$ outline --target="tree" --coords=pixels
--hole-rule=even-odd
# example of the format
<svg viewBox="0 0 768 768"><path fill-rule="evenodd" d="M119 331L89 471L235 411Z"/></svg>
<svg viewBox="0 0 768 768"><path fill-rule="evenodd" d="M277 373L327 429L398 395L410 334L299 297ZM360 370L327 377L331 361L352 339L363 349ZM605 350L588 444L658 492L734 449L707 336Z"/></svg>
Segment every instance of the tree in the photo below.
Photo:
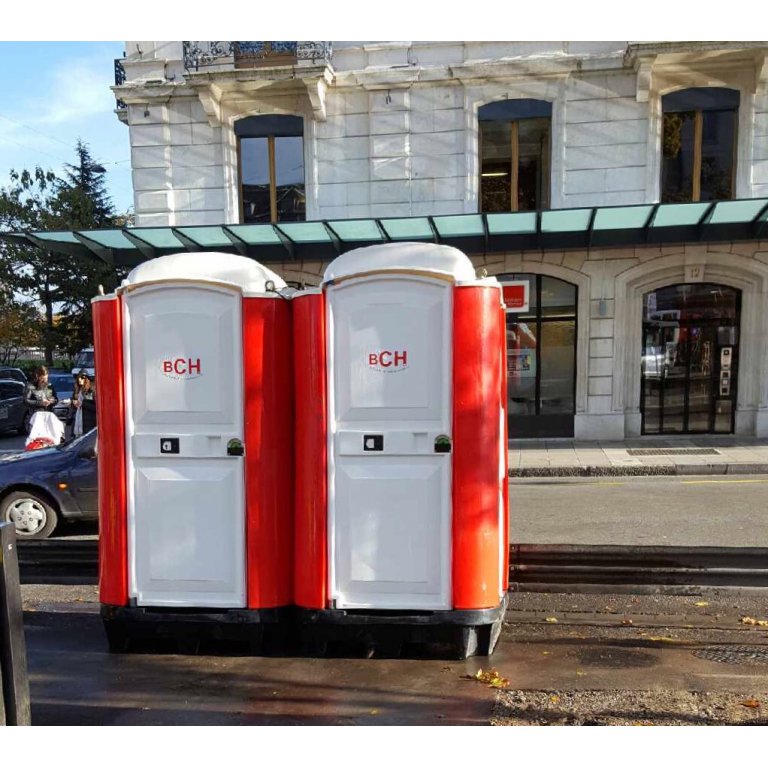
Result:
<svg viewBox="0 0 768 768"><path fill-rule="evenodd" d="M18 301L13 296L10 290L0 290L0 364L11 365L17 361L21 348L38 346L41 322L40 314L31 304Z"/></svg>
<svg viewBox="0 0 768 768"><path fill-rule="evenodd" d="M5 286L14 293L36 302L43 308L44 318L41 336L47 363L52 365L54 351L58 346L72 355L79 349L92 343L92 318L90 301L98 292L99 284L109 291L118 285L124 273L104 263L96 257L65 255L27 245L2 241L0 245L0 266ZM105 171L91 156L86 144L79 140L76 149L76 163L66 166L63 179L38 167L34 171L10 172L11 184L0 191L0 226L7 231L54 231L103 228L111 226L115 217L114 208L105 190L104 181Z"/></svg>

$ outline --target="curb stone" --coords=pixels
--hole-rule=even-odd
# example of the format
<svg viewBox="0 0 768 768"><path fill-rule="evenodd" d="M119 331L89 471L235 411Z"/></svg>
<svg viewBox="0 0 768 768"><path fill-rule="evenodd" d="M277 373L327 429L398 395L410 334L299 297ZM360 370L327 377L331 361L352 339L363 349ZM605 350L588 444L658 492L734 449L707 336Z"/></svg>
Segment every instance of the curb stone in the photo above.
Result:
<svg viewBox="0 0 768 768"><path fill-rule="evenodd" d="M622 466L618 465L602 465L559 467L546 466L509 468L508 478L561 477L604 477L637 476L730 475L759 474L768 474L768 463L720 463L716 464L641 465Z"/></svg>

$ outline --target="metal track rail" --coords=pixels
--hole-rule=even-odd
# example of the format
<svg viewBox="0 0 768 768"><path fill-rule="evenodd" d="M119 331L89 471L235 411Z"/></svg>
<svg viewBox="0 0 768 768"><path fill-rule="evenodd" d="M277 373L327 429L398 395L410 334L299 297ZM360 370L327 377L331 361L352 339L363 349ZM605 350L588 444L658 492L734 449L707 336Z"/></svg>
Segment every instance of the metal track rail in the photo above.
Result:
<svg viewBox="0 0 768 768"><path fill-rule="evenodd" d="M768 548L716 547L666 547L544 544L512 544L510 548L510 590L515 591L562 592L693 593L702 589L768 590ZM18 543L18 557L22 583L75 584L96 584L98 577L98 542L94 540L49 540Z"/></svg>
<svg viewBox="0 0 768 768"><path fill-rule="evenodd" d="M63 540L51 539L40 541L18 541L17 547L21 584L96 584L98 580L98 540Z"/></svg>
<svg viewBox="0 0 768 768"><path fill-rule="evenodd" d="M716 547L660 547L595 545L591 546L518 544L510 546L510 588L514 591L559 592L620 592L684 594L707 589L738 590L768 590L768 548Z"/></svg>

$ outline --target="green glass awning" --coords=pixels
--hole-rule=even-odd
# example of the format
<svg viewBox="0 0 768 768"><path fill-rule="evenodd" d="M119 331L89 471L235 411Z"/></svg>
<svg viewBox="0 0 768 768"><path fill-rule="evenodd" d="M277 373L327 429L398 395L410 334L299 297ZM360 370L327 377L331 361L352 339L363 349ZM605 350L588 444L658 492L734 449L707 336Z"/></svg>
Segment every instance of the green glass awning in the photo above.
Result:
<svg viewBox="0 0 768 768"><path fill-rule="evenodd" d="M17 245L27 245L62 254L97 257L111 264L131 267L150 258L185 251L224 251L245 255L264 263L314 260L327 261L348 250L372 244L409 241L432 242L454 246L471 255L510 251L603 248L696 242L741 241L768 238L768 198L727 201L672 204L650 204L522 212L296 222L272 224L235 224L165 227L138 227L104 230L0 233L0 238Z"/></svg>

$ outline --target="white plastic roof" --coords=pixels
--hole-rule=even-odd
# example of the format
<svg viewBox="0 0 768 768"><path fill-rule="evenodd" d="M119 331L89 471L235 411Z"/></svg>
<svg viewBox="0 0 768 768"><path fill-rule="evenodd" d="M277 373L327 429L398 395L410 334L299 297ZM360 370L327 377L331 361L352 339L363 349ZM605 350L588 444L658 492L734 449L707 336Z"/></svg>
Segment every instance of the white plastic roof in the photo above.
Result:
<svg viewBox="0 0 768 768"><path fill-rule="evenodd" d="M462 251L450 246L413 242L404 242L370 246L357 249L344 253L331 262L326 269L323 282L328 283L340 279L373 272L391 271L395 272L414 271L432 273L450 277L457 282L475 280L475 269L470 260Z"/></svg>
<svg viewBox="0 0 768 768"><path fill-rule="evenodd" d="M144 262L131 271L122 284L122 288L155 282L178 280L196 280L226 284L237 288L246 293L266 293L266 281L272 281L277 291L287 286L280 276L252 259L242 256L220 252L189 252L166 255Z"/></svg>

